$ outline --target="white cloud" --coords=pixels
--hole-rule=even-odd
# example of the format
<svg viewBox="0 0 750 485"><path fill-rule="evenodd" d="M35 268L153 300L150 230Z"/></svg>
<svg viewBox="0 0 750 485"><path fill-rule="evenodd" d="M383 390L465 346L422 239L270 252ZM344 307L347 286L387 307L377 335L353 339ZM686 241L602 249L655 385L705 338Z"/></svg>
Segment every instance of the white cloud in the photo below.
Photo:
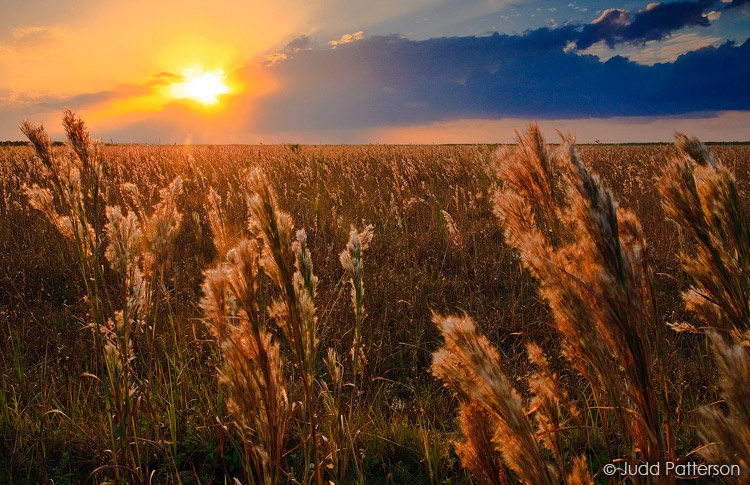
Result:
<svg viewBox="0 0 750 485"><path fill-rule="evenodd" d="M675 61L680 55L706 47L720 45L724 39L717 37L708 37L693 33L675 35L661 41L648 41L644 46L618 45L615 49L609 48L602 40L580 53L594 55L605 61L617 55L625 57L634 62L645 65L653 65L659 63L666 63Z"/></svg>

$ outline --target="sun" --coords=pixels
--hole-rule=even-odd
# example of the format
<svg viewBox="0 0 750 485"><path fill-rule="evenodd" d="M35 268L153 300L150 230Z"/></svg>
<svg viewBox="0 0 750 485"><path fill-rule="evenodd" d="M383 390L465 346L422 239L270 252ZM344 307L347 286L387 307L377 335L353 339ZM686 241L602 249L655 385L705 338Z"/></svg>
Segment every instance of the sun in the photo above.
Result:
<svg viewBox="0 0 750 485"><path fill-rule="evenodd" d="M220 69L205 72L200 69L186 69L183 76L183 80L172 85L172 96L181 99L189 99L205 105L213 105L219 102L219 96L230 92L229 86L226 83L226 77L224 71Z"/></svg>

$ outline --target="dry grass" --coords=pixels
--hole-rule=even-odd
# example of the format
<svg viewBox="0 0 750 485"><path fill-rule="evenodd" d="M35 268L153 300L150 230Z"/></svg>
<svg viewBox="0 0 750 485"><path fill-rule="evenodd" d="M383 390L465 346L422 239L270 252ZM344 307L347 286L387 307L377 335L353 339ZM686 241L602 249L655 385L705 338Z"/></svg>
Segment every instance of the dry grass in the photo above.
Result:
<svg viewBox="0 0 750 485"><path fill-rule="evenodd" d="M643 233L634 214L618 208L613 196L583 164L571 140L566 140L556 153L550 153L536 126L532 125L520 138L518 146L511 155L501 158L498 174L504 185L494 196L495 211L505 229L506 240L518 251L525 265L540 282L539 292L549 305L554 321L552 326L562 339L562 354L587 382L603 423L609 422L608 413L613 412L626 443L623 451L631 461L661 462L674 459L670 414L658 403L668 401L667 395L657 396L666 389L659 373L653 371L655 346L660 340L661 332ZM540 371L532 381L533 405L543 441L563 470L565 451L562 447L560 405L568 400L556 384L539 348L531 347L530 354ZM553 483L560 479L541 473L547 470L541 456L532 463L519 464L513 456L531 457L539 453L535 435L529 423L522 429L513 429L518 442L507 436L496 436L494 443L500 448L507 463L523 483ZM515 403L516 416L501 410L508 407L499 399L491 401L474 394L467 397L496 413L499 429L521 421L520 401L503 379L480 371L482 359L458 359L470 372L480 381L457 386L455 374L438 373L451 387L480 388L502 382L506 383L498 393ZM441 324L447 350L453 355L459 344L449 328ZM444 354L437 353L433 365L443 369ZM608 441L616 434L615 430L605 428L602 433ZM610 460L616 459L621 451L609 448ZM487 356L486 360L497 366L497 357Z"/></svg>
<svg viewBox="0 0 750 485"><path fill-rule="evenodd" d="M485 337L477 335L474 323L468 318L434 316L434 321L445 339L444 349L434 353L433 374L463 396L464 400L481 406L494 418L485 420L485 426L495 431L491 441L501 452L504 461L515 473L524 484L551 484L557 482L541 453L534 429L525 413L520 396L510 383L497 352ZM482 474L495 477L494 466ZM473 447L485 443L487 439L477 438L482 441ZM476 450L477 455L483 454L486 450ZM472 405L468 404L464 411L470 410ZM471 432L470 428L463 433ZM496 426L490 427L491 422Z"/></svg>
<svg viewBox="0 0 750 485"><path fill-rule="evenodd" d="M748 335L750 323L748 292L750 288L750 222L745 215L734 174L696 139L679 134L676 142L679 152L669 163L660 181L666 214L681 227L690 240L691 248L683 250L680 255L683 268L692 280L692 286L683 296L686 307L698 315L711 339L713 353L719 370L721 394L728 409L728 415L715 407L701 409L705 421L703 433L708 446L701 453L708 461L716 464L739 465L741 472L738 481L747 482L750 469L750 389L750 357ZM720 332L729 333L734 342L728 343Z"/></svg>
<svg viewBox="0 0 750 485"><path fill-rule="evenodd" d="M612 408L630 444L630 458L653 462L674 458L673 444L669 433L670 419L665 408L660 409L659 400L666 403L668 396L657 397L665 388L662 378L653 368L655 356L664 352L655 345L660 344L663 332L657 309L645 239L638 220L632 212L619 208L612 195L584 165L569 139L554 157L548 153L536 127L532 126L520 141L517 156L501 161L500 176L508 184L495 197L496 211L506 230L506 238L519 252L525 264L540 281L540 293L549 304L554 320L554 326L562 338L564 356L588 382L600 407Z"/></svg>
<svg viewBox="0 0 750 485"><path fill-rule="evenodd" d="M256 241L244 240L227 254L227 262L217 268L207 271L204 286L203 308L213 334L220 346L223 360L220 378L228 393L227 408L234 418L244 447L247 479L254 477L257 482L266 484L281 483L285 477L286 431L291 420L292 408L288 395L279 343L267 329L258 299L260 262L260 254Z"/></svg>
<svg viewBox="0 0 750 485"><path fill-rule="evenodd" d="M539 292L550 307L555 329L562 339L562 353L574 369L587 381L599 422L584 423L537 346L528 347L529 356L539 370L530 380L530 409L523 414L518 394L509 384L497 354L484 337L476 336L473 323L465 317L434 318L445 339L444 349L434 353L433 373L457 393L463 403L460 422L465 438L458 448L464 464L480 482L497 476L498 466L489 458L492 448L499 450L505 462L522 483L592 482L582 455L570 472L551 477L535 439L541 440L560 469L575 442L562 434L566 429L560 410L567 409L575 429L590 429L606 442L610 463L623 458L633 463L664 463L676 460L675 427L679 421L671 411L664 325L659 316L654 277L643 232L634 213L618 207L612 195L583 163L569 138L552 154L534 124L530 126L513 152L501 155L498 176L503 184L494 199L495 209L510 244L515 247L527 268L540 282ZM742 333L747 327L747 226L734 177L698 140L677 135L678 158L673 159L660 180L666 214L693 238L694 250L681 252L682 267L695 283L685 297L687 308L697 314L711 331L730 328L738 344L730 345L712 332L713 349L722 378L721 390L730 411L729 416L715 409L704 409L704 436L710 440L701 455L715 463L747 467L747 400L748 360L746 334ZM490 441L483 435L462 416L473 409L473 415L499 430ZM665 474L644 480L672 484L677 478ZM539 430L534 432L526 416L534 414ZM679 331L695 328L685 323L672 326ZM617 429L608 425L610 412L616 417Z"/></svg>
<svg viewBox="0 0 750 485"><path fill-rule="evenodd" d="M683 457L702 446L704 460L746 464L743 371L748 353L742 330L746 264L742 204L746 202L750 151L744 146L711 147L716 166L666 146L610 146L550 147L530 131L497 173L494 147L211 147L102 146L91 139L80 119L66 112L67 146L55 148L39 126L23 125L35 147L0 148L0 246L0 479L16 482L153 481L169 483L278 482L468 483L468 471L482 483L589 483L611 459L645 460ZM686 166L686 191L692 178L703 222L698 231L672 229L652 182L669 157ZM459 421L454 424L456 401L429 373L432 353L442 344L441 331L429 323L432 312L473 316L437 318L451 343L434 368L459 395ZM689 288L697 311L710 311L720 337L667 331L665 322L704 327L679 296ZM693 412L722 397L724 404Z"/></svg>

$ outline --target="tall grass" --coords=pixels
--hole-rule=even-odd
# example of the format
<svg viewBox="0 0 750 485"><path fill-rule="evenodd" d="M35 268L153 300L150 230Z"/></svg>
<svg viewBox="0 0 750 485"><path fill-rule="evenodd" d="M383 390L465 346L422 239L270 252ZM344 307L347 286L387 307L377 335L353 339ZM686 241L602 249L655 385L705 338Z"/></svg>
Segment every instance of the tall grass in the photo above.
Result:
<svg viewBox="0 0 750 485"><path fill-rule="evenodd" d="M667 403L665 383L653 367L661 332L643 234L636 218L631 212L619 209L612 195L582 163L571 139L567 139L555 154L550 153L537 127L533 124L521 138L513 154L499 160L498 175L505 185L494 195L495 212L505 229L506 240L518 251L524 264L540 282L539 292L548 304L554 320L552 326L562 338L562 354L587 382L600 415L599 421L606 427L613 412L626 445L618 451L608 444L610 461L624 451L629 460L655 463L674 458L669 412L660 403ZM529 424L516 431L518 443L505 436L496 436L494 440L515 473L526 483L553 483L559 479L541 473L546 470L541 457L526 465L509 458L515 454L526 457L539 455L538 445ZM521 400L506 386L497 394L515 402L516 417L504 412L501 398L490 401L476 397L472 398L496 414L501 429L504 421L520 422ZM556 410L558 393L541 393L545 386L535 385L535 399L540 401L537 412ZM481 382L473 387L489 386L500 381L497 376L480 374L482 358L463 363ZM559 446L558 428L547 429L546 443L558 460L563 456ZM551 412L538 421L548 427L558 419ZM443 323L441 330L447 342L455 339ZM442 354L436 354L434 367L441 368ZM603 434L611 439L614 430L605 429ZM538 362L542 362L536 348L533 354ZM451 343L449 348L460 347L462 343Z"/></svg>
<svg viewBox="0 0 750 485"><path fill-rule="evenodd" d="M470 483L587 483L605 480L600 469L609 461L693 460L746 465L747 391L746 288L748 149L741 147L712 147L713 156L696 141L679 138L681 148L593 146L548 146L532 127L515 147L201 147L105 146L92 139L81 119L66 111L67 145L55 147L41 127L24 123L34 147L0 148L0 287L0 479L12 482L109 482L219 483L236 479L247 483ZM660 184L666 206L651 180L667 159L671 161ZM431 356L443 342L431 370ZM619 203L605 185L617 189ZM453 392L439 389L443 379Z"/></svg>
<svg viewBox="0 0 750 485"><path fill-rule="evenodd" d="M67 109L63 121L68 139L68 149L55 151L43 128L25 121L21 128L31 141L37 156L44 166L43 186L34 184L24 189L31 206L41 212L60 234L73 244L89 308L84 327L93 330L93 359L85 374L101 383L102 397L108 427L107 434L108 448L104 450L110 461L96 470L111 474L115 481L148 482L150 471L148 466L149 454L156 452L168 463L168 473L175 480L176 474L174 456L165 445L168 439L160 429L150 429L143 423L156 419L156 403L152 401L152 385L161 386L155 356L157 349L155 338L157 323L164 317L158 306L175 245L175 237L181 218L175 203L181 186L179 177L167 188L160 190L160 200L148 216L137 198L125 215L119 205L108 205L110 194L106 191L103 176L104 165L99 142L92 140L82 120Z"/></svg>
<svg viewBox="0 0 750 485"><path fill-rule="evenodd" d="M708 326L742 331L747 330L750 323L750 237L747 221L734 177L728 169L714 158L698 140L679 134L676 139L680 153L670 161L660 181L660 190L663 196L665 212L684 231L689 243L680 253L683 267L693 281L693 285L684 296L686 306L701 317Z"/></svg>
<svg viewBox="0 0 750 485"><path fill-rule="evenodd" d="M65 238L71 240L77 252L79 269L85 285L91 321L97 347L103 346L99 330L106 323L104 303L102 264L103 221L105 204L102 183L102 164L101 153L97 143L91 140L82 121L69 110L65 110L63 122L72 150L64 152L55 151L51 140L41 125L35 126L27 120L20 126L21 130L30 140L38 158L43 163L42 187L36 183L23 188L31 206L41 212Z"/></svg>
<svg viewBox="0 0 750 485"><path fill-rule="evenodd" d="M520 396L511 385L497 353L486 338L476 334L474 323L470 319L453 317L441 318L436 316L434 320L445 339L445 349L434 354L433 373L465 396L465 401L482 406L494 419L485 419L483 424L494 431L491 442L501 450L504 461L524 483L551 484L557 481L543 457L531 423L526 416ZM486 470L479 474L498 479L494 470ZM471 404L464 404L463 412L470 412ZM481 444L487 445L486 438L479 438ZM476 455L482 454L487 450L477 450ZM465 433L471 432L470 428L464 429ZM475 417L483 417L476 412Z"/></svg>
<svg viewBox="0 0 750 485"><path fill-rule="evenodd" d="M282 483L285 478L286 431L292 416L292 405L289 400L279 343L268 330L259 300L260 254L256 241L244 240L227 254L227 263L206 272L202 305L212 332L220 345L223 359L221 381L227 389L228 396L227 407L235 418L245 453L244 462L248 468L246 472L248 478L255 477L255 482L267 484Z"/></svg>
<svg viewBox="0 0 750 485"><path fill-rule="evenodd" d="M682 228L690 243L680 254L683 267L692 280L692 286L683 296L686 306L701 318L704 328L710 337L712 350L719 370L721 393L729 413L713 407L701 409L705 422L702 433L708 444L701 454L711 462L721 464L740 464L742 480L746 482L750 466L750 337L748 330L750 323L748 292L750 288L750 228L734 175L696 139L678 133L676 141L680 153L670 160L660 180L660 189L664 199L665 212ZM731 336L732 342L727 342L725 334Z"/></svg>
<svg viewBox="0 0 750 485"><path fill-rule="evenodd" d="M656 346L661 344L662 325L657 311L645 239L637 219L632 212L618 208L613 196L583 164L570 139L563 145L558 156L550 157L537 130L533 125L520 141L517 157L501 161L500 175L508 184L495 198L497 216L506 228L506 238L520 253L525 264L541 283L540 292L550 306L556 327L562 338L564 355L589 384L600 407L611 407L630 442L630 458L635 460L639 452L646 461L659 462L674 457L667 409L658 405L665 402L663 377L653 370L654 356L663 353Z"/></svg>
<svg viewBox="0 0 750 485"><path fill-rule="evenodd" d="M137 410L135 406L135 388L131 375L133 325L138 325L139 309L143 303L141 274L137 264L137 241L141 234L133 217L124 218L118 207L106 209L107 225L102 224L106 196L102 191L102 161L98 145L91 140L83 122L68 110L65 114L63 122L72 152L56 153L42 126L35 126L27 121L21 127L34 146L37 155L46 168L46 188L35 184L25 190L31 206L40 211L77 250L79 268L85 285L89 307L89 319L86 326L93 329L95 354L103 364L103 371L99 378L103 385L103 391L109 426L111 469L117 481L129 475L144 480L141 468L140 445L135 427ZM113 295L105 282L103 261L105 255L119 278L119 288ZM99 374L100 368L93 368L94 375ZM101 248L106 245L107 250L104 255Z"/></svg>
<svg viewBox="0 0 750 485"><path fill-rule="evenodd" d="M525 412L518 393L509 383L498 355L485 338L476 335L474 323L466 317L433 317L445 340L444 350L434 353L433 372L458 394L462 403L459 422L465 439L456 446L465 466L483 483L506 479L491 450L499 450L505 463L523 483L592 482L582 455L567 475L548 471L561 468L575 442L565 430L592 428L606 443L610 462L618 460L621 453L632 463L664 463L676 460L675 435L667 371L664 323L660 319L645 237L634 213L619 208L612 195L582 162L570 137L552 154L534 124L519 139L518 148L499 159L498 176L503 184L494 199L496 213L505 230L506 239L517 250L526 267L540 282L539 293L549 305L567 362L587 381L599 418L590 424L584 423L537 345L528 346L529 357L539 370L530 381L531 400ZM729 415L715 409L702 409L704 436L710 443L700 452L707 460L722 464L739 464L742 470L747 470L747 385L748 379L747 324L747 224L733 175L698 141L680 134L676 142L680 155L672 159L659 182L666 212L692 239L690 247L681 253L682 266L695 283L684 296L687 307L701 317L709 329ZM494 437L482 432L467 416L497 428ZM647 482L672 483L676 479L666 474L642 478ZM737 344L729 344L714 331L731 329ZM554 464L547 464L538 441L551 452ZM616 416L616 429L610 425L609 414ZM539 429L535 431L528 416L533 415ZM590 435L586 453L591 453ZM685 324L673 327L684 331Z"/></svg>

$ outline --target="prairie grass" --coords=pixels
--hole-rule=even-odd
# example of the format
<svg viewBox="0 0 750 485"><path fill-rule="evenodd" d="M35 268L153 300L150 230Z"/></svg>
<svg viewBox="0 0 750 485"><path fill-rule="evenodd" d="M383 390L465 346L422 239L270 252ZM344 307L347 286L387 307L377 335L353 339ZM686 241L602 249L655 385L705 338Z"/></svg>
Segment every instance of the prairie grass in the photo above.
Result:
<svg viewBox="0 0 750 485"><path fill-rule="evenodd" d="M608 443L609 461L617 459L622 451L629 460L656 463L674 460L670 415L659 403L668 401L668 395L657 396L666 389L661 375L653 370L654 355L663 352L655 347L662 337L643 233L633 213L619 208L612 195L583 164L571 140L567 140L552 154L534 124L521 136L515 151L499 159L498 176L504 184L494 195L495 212L505 229L506 239L519 253L525 266L540 282L539 292L551 309L552 327L562 339L562 354L588 384L602 424L613 414L619 431L607 427L601 432L607 440L621 433L624 449ZM538 346L529 348L531 357L539 369L531 384L533 410L543 445L553 454L559 472L554 476L540 451L537 434L527 416L518 393L510 386L496 354L484 337L467 337L475 331L471 321L450 325L451 319L436 320L446 341L446 351L436 352L432 370L452 388L468 393L466 400L482 405L493 417L497 431L492 441L516 476L524 483L557 483L565 477L563 440L558 434L564 426L560 416L561 407L571 408L553 377ZM446 372L451 367L460 367L469 378L459 378L458 372ZM492 393L477 394L477 389L493 389ZM484 361L490 366L491 372L482 367ZM471 348L481 349L484 357Z"/></svg>
<svg viewBox="0 0 750 485"><path fill-rule="evenodd" d="M562 339L562 354L587 384L598 419L584 423L538 347L530 344L527 354L538 370L529 381L531 398L525 410L517 391L510 385L498 355L484 336L477 336L474 323L467 317L433 317L445 340L444 348L433 354L433 373L458 394L461 404L460 424L465 438L456 446L464 464L481 482L503 480L494 451L522 483L592 483L584 454L575 459L568 475L565 457L577 452L568 430L590 430L585 453L591 453L591 434L599 434L605 443L610 464L623 459L633 463L664 463L676 460L675 427L679 421L671 410L665 327L658 313L657 294L644 234L634 212L619 208L610 191L585 166L569 137L552 153L534 124L521 136L515 150L500 154L498 173L501 185L494 198L495 212L505 229L506 240L517 250L526 267L540 282L539 292L550 307L553 327ZM666 214L693 238L694 250L681 252L682 267L695 284L684 296L687 308L700 317L709 330L721 376L722 393L730 410L729 416L715 409L702 409L705 448L697 448L708 461L747 468L747 363L746 341L747 226L734 177L698 140L678 134L676 144L680 154L669 163L659 182ZM483 433L465 417L469 413L495 432L494 437ZM714 332L729 327L738 343L731 346ZM677 479L666 474L640 478L646 482L672 483ZM689 323L671 324L676 331L695 330ZM551 464L540 451L543 446L551 453ZM535 431L528 416L533 416L538 427ZM609 414L616 418L612 427Z"/></svg>
<svg viewBox="0 0 750 485"><path fill-rule="evenodd" d="M267 329L258 299L260 262L260 252L254 240L244 240L227 254L227 263L206 272L202 305L207 318L207 323L220 346L223 360L220 378L227 390L227 409L234 416L244 449L247 478L255 477L256 482L267 484L280 483L284 477L284 457L286 450L286 431L291 421L292 407L288 397L279 343Z"/></svg>
<svg viewBox="0 0 750 485"><path fill-rule="evenodd" d="M0 147L0 399L0 480L11 483L65 482L264 483L471 483L586 483L604 481L600 468L610 460L681 459L747 464L744 379L747 355L740 302L746 285L742 242L734 228L748 199L750 149L746 146L712 146L716 176L672 146L550 146L527 134L518 147L476 146L236 146L107 146L93 140L74 113L64 113L68 145L55 147L40 126L23 124L35 147ZM703 264L681 265L708 247L666 219L655 180L671 158L678 158L699 183L717 180L720 188L697 191L728 205L699 204L713 248ZM683 304L682 293L709 295L720 318L707 323ZM443 331L454 339L433 371L452 380L452 393L430 374L432 355L443 343ZM513 193L536 203L507 205L504 226L495 219L502 196L513 199ZM729 270L720 283L706 278L704 265L721 263ZM532 219L516 221L519 230L509 235L509 207ZM525 163L496 170L502 156L523 158ZM693 333L710 325L717 334ZM496 450L498 435L508 445Z"/></svg>
<svg viewBox="0 0 750 485"><path fill-rule="evenodd" d="M748 329L750 322L748 295L750 288L750 222L746 216L735 177L725 165L714 157L699 140L678 133L676 143L679 153L671 159L660 181L666 214L683 228L692 245L680 253L683 268L692 280L692 285L683 295L686 307L699 316L711 340L711 347L719 370L721 395L728 410L728 414L715 407L707 407L700 410L704 419L703 434L708 446L700 453L711 463L728 465L739 465L741 472L738 481L746 482L750 466L750 387L748 378L750 374L750 345ZM680 325L679 330L696 330L688 325ZM732 341L728 343L722 333L730 335Z"/></svg>

